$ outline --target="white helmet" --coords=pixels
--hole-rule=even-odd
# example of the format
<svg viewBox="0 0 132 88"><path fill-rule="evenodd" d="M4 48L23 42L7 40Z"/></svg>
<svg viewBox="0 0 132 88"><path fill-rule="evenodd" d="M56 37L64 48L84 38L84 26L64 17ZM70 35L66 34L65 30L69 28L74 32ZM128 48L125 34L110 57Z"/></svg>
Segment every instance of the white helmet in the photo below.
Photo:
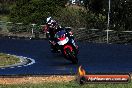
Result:
<svg viewBox="0 0 132 88"><path fill-rule="evenodd" d="M48 22L45 23L47 23L53 18L49 17L45 20Z"/></svg>

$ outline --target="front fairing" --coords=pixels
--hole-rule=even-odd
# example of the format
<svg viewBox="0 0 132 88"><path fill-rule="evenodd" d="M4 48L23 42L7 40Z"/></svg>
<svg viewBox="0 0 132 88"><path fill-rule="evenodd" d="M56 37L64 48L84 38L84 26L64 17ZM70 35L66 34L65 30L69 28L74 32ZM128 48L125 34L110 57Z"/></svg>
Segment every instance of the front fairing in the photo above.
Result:
<svg viewBox="0 0 132 88"><path fill-rule="evenodd" d="M59 44L57 45L66 45L64 44L68 43L69 39L67 36L64 40L56 42Z"/></svg>
<svg viewBox="0 0 132 88"><path fill-rule="evenodd" d="M73 45L75 48L76 46L73 36L69 36L69 34L64 30L62 30L60 31L55 34L55 39L57 44L62 46L63 45L67 44L68 43L74 44Z"/></svg>
<svg viewBox="0 0 132 88"><path fill-rule="evenodd" d="M60 31L55 34L56 41L57 39L57 44L60 45L66 45L64 44L68 43L69 39L65 30L62 30Z"/></svg>

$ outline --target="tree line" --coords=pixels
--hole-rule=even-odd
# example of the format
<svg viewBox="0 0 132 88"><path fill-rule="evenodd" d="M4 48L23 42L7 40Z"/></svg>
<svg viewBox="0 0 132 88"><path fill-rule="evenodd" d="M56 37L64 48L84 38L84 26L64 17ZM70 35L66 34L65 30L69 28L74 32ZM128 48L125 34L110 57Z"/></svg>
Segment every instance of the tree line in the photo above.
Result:
<svg viewBox="0 0 132 88"><path fill-rule="evenodd" d="M4 13L9 14L9 17L10 21L15 22L21 22L25 24L35 23L40 24L44 24L47 17L50 16L51 16L58 20L62 25L67 26L71 26L75 28L81 27L92 28L96 28L100 29L105 30L107 26L107 22L108 6L108 0L83 0L84 3L81 5L76 7L76 6L73 7L67 6L67 2L70 0L1 0L0 3L0 8L1 6L0 12L4 14ZM110 21L110 27L111 29L120 31L125 30L131 30L132 28L132 24L131 26L132 20L132 1L130 0L111 0L111 4Z"/></svg>

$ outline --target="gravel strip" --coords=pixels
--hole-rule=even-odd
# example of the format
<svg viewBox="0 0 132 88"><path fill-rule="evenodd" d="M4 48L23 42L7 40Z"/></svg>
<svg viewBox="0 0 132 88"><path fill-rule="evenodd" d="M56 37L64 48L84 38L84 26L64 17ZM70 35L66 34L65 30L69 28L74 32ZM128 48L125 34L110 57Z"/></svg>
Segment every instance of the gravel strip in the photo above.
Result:
<svg viewBox="0 0 132 88"><path fill-rule="evenodd" d="M9 78L11 77L0 77L0 84L23 84L32 83L36 84L41 83L46 83L44 82L49 83L53 83L53 82L57 83L61 83L73 81L76 79L76 76L71 76L69 75L65 76L53 75L51 76L33 76L23 77L19 77L15 78L17 77L11 78L13 77Z"/></svg>

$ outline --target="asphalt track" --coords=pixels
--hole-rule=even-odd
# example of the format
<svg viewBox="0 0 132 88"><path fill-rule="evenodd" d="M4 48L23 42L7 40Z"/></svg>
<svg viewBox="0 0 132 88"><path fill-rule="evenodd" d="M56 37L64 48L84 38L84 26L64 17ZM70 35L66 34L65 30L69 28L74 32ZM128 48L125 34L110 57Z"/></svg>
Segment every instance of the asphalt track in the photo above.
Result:
<svg viewBox="0 0 132 88"><path fill-rule="evenodd" d="M102 44L86 43L82 43L78 42L77 44L79 45L79 56L78 54L79 63L78 65L74 65L69 61L65 60L61 55L62 54L54 54L50 52L50 48L47 40L18 40L4 39L0 39L0 52L5 53L12 54L20 56L22 56L34 59L35 61L35 63L31 65L25 66L20 66L4 68L5 69L0 68L0 75L44 75L48 75L53 74L51 75L61 74L59 75L66 74L76 74L77 72L78 66L82 65L84 69L85 69L87 73L123 73L132 72L132 45L128 45L110 44Z"/></svg>

